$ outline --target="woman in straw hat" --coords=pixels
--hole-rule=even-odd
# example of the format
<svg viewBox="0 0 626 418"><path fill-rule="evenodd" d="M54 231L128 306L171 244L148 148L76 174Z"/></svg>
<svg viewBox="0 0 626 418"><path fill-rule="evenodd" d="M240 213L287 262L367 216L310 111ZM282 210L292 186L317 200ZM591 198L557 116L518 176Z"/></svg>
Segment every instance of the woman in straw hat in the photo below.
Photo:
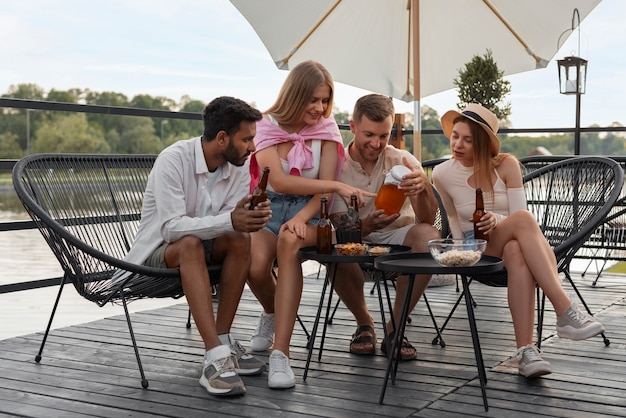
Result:
<svg viewBox="0 0 626 418"><path fill-rule="evenodd" d="M500 142L497 136L499 125L497 117L489 110L478 104L470 104L461 112L450 110L442 116L441 123L445 135L449 138L452 158L434 168L432 173L433 183L441 196L448 215L453 238L473 238L473 226L471 219L475 204L475 189L483 189L486 213L477 224L478 228L489 236L485 254L502 258L507 271L508 300L518 349L515 354L519 362L519 373L528 378L536 377L551 373L551 365L542 358L536 346L532 344L534 319L534 306L535 284L539 285L552 304L557 315L557 333L559 337L577 340L587 339L604 331L603 325L573 305L561 285L554 254L532 214L527 211L520 164L514 156L500 152Z"/></svg>

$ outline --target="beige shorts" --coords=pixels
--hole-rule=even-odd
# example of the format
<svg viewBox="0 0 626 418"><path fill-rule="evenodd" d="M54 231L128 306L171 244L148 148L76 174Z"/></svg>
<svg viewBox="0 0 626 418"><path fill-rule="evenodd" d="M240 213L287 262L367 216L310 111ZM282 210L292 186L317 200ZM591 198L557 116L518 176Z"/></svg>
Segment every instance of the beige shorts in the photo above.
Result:
<svg viewBox="0 0 626 418"><path fill-rule="evenodd" d="M170 243L164 242L152 253L144 263L145 266L159 268L167 268L166 263L164 258L165 250ZM213 240L202 240L205 252L205 261L207 265L211 265L211 253L213 244Z"/></svg>
<svg viewBox="0 0 626 418"><path fill-rule="evenodd" d="M398 228L386 231L374 231L367 235L364 239L365 242L375 244L398 245L403 245L405 239L408 232L415 224L410 224L405 226Z"/></svg>

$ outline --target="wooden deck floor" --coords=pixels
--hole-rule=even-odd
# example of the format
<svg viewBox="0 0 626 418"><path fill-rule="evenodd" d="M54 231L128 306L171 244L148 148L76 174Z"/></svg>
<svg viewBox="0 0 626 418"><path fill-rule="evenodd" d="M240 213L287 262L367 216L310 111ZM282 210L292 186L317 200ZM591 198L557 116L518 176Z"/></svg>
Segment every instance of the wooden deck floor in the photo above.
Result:
<svg viewBox="0 0 626 418"><path fill-rule="evenodd" d="M267 374L243 378L249 392L243 397L228 399L212 398L198 383L203 352L201 340L195 328L185 329L187 310L185 302L169 307L133 314L133 323L150 387L142 390L122 308L118 316L57 330L50 335L41 364L34 362L42 334L33 334L0 341L0 416L43 417L127 416L144 417L244 416L249 417L377 417L451 417L484 416L505 417L546 416L561 417L626 416L626 299L626 276L604 274L596 289L589 286L590 279L576 278L588 303L606 327L611 344L606 348L600 338L577 342L560 339L554 333L555 315L547 311L543 357L553 365L553 374L530 381L518 376L516 370L502 364L515 349L504 289L472 284L479 332L487 371L489 411L484 411L464 305L444 334L446 346L431 345L434 330L424 304L419 303L406 334L418 349L418 361L400 364L396 385L388 387L384 405L377 404L387 361L380 353L370 358L348 354L348 344L355 325L347 309L340 308L329 332L321 362L314 361L306 383L302 378L307 353L304 332L297 326L292 344L292 363L297 379L296 389L278 391L267 389ZM246 289L232 332L246 345L257 321L260 306ZM458 296L453 286L429 288L427 295L440 324ZM300 314L310 330L323 281L307 277ZM381 333L377 298L367 296Z"/></svg>

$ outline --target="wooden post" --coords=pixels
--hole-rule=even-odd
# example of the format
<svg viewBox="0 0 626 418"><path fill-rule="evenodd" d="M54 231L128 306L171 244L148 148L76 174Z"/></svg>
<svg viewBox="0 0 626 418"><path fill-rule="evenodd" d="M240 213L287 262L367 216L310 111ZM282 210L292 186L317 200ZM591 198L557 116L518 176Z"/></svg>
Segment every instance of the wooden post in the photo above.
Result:
<svg viewBox="0 0 626 418"><path fill-rule="evenodd" d="M394 124L395 132L392 136L390 143L392 145L396 148L401 149L405 149L405 143L404 138L402 133L404 122L404 114L395 114L394 120Z"/></svg>

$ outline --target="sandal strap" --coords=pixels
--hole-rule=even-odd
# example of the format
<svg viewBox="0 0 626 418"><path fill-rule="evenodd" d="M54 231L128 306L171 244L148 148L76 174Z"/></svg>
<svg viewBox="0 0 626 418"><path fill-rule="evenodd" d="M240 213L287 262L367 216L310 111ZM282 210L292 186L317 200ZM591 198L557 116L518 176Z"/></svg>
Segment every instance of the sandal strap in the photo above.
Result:
<svg viewBox="0 0 626 418"><path fill-rule="evenodd" d="M376 335L374 329L369 325L359 325L355 332L352 336L351 343L371 343L375 344L376 340ZM372 335L361 335L364 333L369 333Z"/></svg>

